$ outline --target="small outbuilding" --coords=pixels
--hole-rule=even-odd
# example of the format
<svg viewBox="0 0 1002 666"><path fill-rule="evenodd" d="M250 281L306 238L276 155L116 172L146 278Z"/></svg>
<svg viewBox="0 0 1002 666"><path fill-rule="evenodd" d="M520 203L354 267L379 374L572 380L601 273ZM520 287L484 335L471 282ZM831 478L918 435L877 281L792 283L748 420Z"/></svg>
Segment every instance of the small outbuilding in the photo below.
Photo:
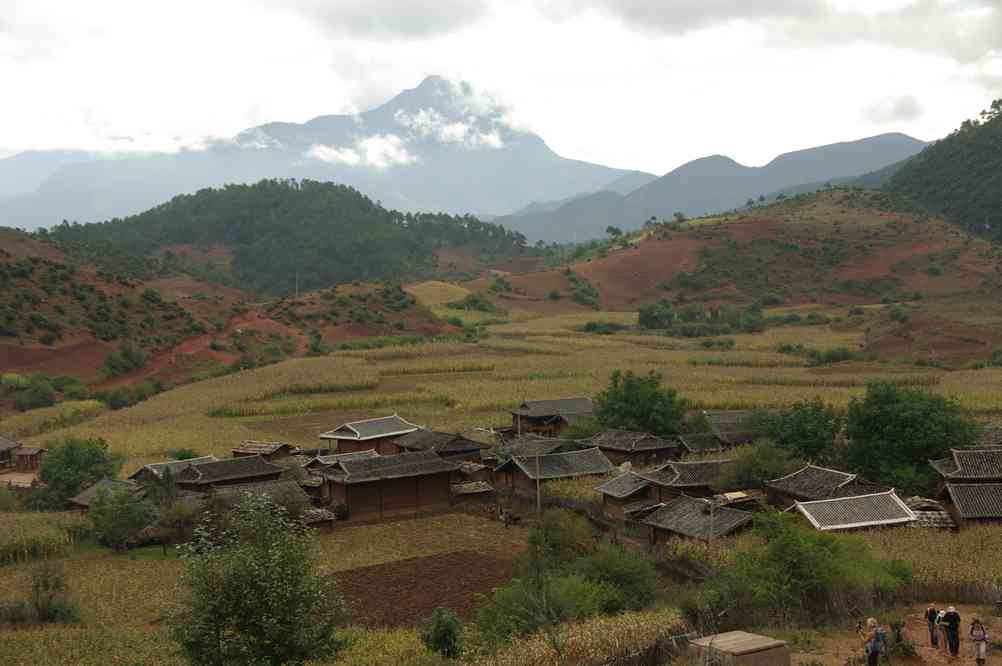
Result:
<svg viewBox="0 0 1002 666"><path fill-rule="evenodd" d="M399 452L395 442L398 438L417 431L419 427L394 414L389 416L345 423L330 431L321 434L320 438L332 442L337 453L350 453L374 449L381 455L392 455Z"/></svg>
<svg viewBox="0 0 1002 666"><path fill-rule="evenodd" d="M11 439L1 436L0 437L0 468L11 466L14 464L14 452L21 447L21 443Z"/></svg>
<svg viewBox="0 0 1002 666"><path fill-rule="evenodd" d="M188 467L205 463L219 461L216 457L212 455L204 456L181 460L174 460L144 465L127 478L140 483L153 480L162 479L168 471L175 479L179 473Z"/></svg>
<svg viewBox="0 0 1002 666"><path fill-rule="evenodd" d="M14 451L15 457L15 470L19 472L36 472L39 470L41 461L46 449L38 447L31 447L22 445Z"/></svg>
<svg viewBox="0 0 1002 666"><path fill-rule="evenodd" d="M524 401L511 411L512 419L512 430L519 436L528 433L533 433L553 437L557 436L575 420L591 417L594 413L594 407L590 398L581 397L557 399Z"/></svg>
<svg viewBox="0 0 1002 666"><path fill-rule="evenodd" d="M256 483L278 479L285 469L270 462L259 456L247 456L202 463L197 465L190 465L179 472L175 477L175 483L179 489L203 493L208 492L215 487L222 486Z"/></svg>
<svg viewBox="0 0 1002 666"><path fill-rule="evenodd" d="M600 432L582 443L599 448L614 465L619 465L625 462L629 462L634 465L649 465L657 462L680 459L683 449L682 443L675 437L659 437L649 433L618 430Z"/></svg>
<svg viewBox="0 0 1002 666"><path fill-rule="evenodd" d="M84 512L88 511L92 503L99 493L104 492L110 493L122 490L127 491L138 497L143 494L143 488L138 484L130 480L112 479L102 479L87 488L80 493L69 500L73 507L79 511Z"/></svg>
<svg viewBox="0 0 1002 666"><path fill-rule="evenodd" d="M495 478L509 481L512 488L524 491L535 491L537 481L542 482L558 479L609 474L614 467L599 449L594 447L583 450L536 456L515 456L495 470Z"/></svg>
<svg viewBox="0 0 1002 666"><path fill-rule="evenodd" d="M679 439L686 454L697 455L723 452L727 447L711 432L707 433L697 433L680 435Z"/></svg>
<svg viewBox="0 0 1002 666"><path fill-rule="evenodd" d="M399 452L432 451L444 458L454 461L464 460L477 461L481 460L481 450L488 449L489 445L469 439L459 434L444 433L426 429L420 428L412 432L398 437L394 442Z"/></svg>
<svg viewBox="0 0 1002 666"><path fill-rule="evenodd" d="M765 483L770 503L780 508L787 508L798 502L805 502L872 494L888 491L886 487L866 481L855 474L809 464L792 473Z"/></svg>
<svg viewBox="0 0 1002 666"><path fill-rule="evenodd" d="M713 499L695 498L682 495L671 500L645 517L640 523L649 527L650 544L655 546L678 536L707 541L725 536L751 524L753 514L746 511L719 506Z"/></svg>
<svg viewBox="0 0 1002 666"><path fill-rule="evenodd" d="M291 444L280 442L266 442L251 440L245 440L238 446L232 449L232 453L233 457L244 457L257 455L271 462L287 459L299 453L298 448Z"/></svg>
<svg viewBox="0 0 1002 666"><path fill-rule="evenodd" d="M904 500L916 517L916 522L908 523L910 527L937 529L956 529L956 524L953 518L941 502L932 499L914 496Z"/></svg>
<svg viewBox="0 0 1002 666"><path fill-rule="evenodd" d="M711 460L695 462L670 462L654 470L644 472L638 471L634 473L651 484L652 490L650 498L662 502L668 502L673 498L683 494L691 496L710 497L715 494L712 485L719 476L725 466L732 462L728 460Z"/></svg>
<svg viewBox="0 0 1002 666"><path fill-rule="evenodd" d="M709 423L713 434L724 446L729 447L750 443L756 438L757 434L752 423L755 412L751 410L704 410L703 414Z"/></svg>
<svg viewBox="0 0 1002 666"><path fill-rule="evenodd" d="M789 666L791 662L790 650L785 641L741 631L733 631L704 637L693 640L691 644L699 663L712 664L720 664L724 666Z"/></svg>
<svg viewBox="0 0 1002 666"><path fill-rule="evenodd" d="M304 462L303 467L310 472L318 472L337 465L344 460L350 460L374 458L380 455L374 449L359 451L351 453L317 455Z"/></svg>
<svg viewBox="0 0 1002 666"><path fill-rule="evenodd" d="M626 472L603 483L594 489L602 495L602 502L603 512L607 517L617 520L624 520L627 516L626 508L639 502L649 500L651 493L651 483L633 472Z"/></svg>
<svg viewBox="0 0 1002 666"><path fill-rule="evenodd" d="M916 516L908 506L892 490L881 493L806 502L797 502L791 509L802 515L819 531L842 531L891 527L909 524L916 522Z"/></svg>
<svg viewBox="0 0 1002 666"><path fill-rule="evenodd" d="M952 503L956 518L962 523L973 522L995 522L1002 521L1002 483L946 483L946 493Z"/></svg>

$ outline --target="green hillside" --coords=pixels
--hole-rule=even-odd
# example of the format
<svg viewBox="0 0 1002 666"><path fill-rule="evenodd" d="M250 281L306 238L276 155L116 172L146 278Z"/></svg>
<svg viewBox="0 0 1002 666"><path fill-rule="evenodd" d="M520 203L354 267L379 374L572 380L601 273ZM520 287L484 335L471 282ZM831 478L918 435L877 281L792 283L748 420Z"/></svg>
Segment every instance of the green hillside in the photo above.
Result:
<svg viewBox="0 0 1002 666"><path fill-rule="evenodd" d="M350 187L306 180L264 180L252 185L232 185L181 196L137 216L86 225L64 223L41 233L70 257L140 279L182 271L258 293L287 294L297 289L311 290L357 280L404 279L433 274L437 268L436 250L457 246L485 261L505 258L525 252L525 239L521 235L467 216L403 213L387 209Z"/></svg>

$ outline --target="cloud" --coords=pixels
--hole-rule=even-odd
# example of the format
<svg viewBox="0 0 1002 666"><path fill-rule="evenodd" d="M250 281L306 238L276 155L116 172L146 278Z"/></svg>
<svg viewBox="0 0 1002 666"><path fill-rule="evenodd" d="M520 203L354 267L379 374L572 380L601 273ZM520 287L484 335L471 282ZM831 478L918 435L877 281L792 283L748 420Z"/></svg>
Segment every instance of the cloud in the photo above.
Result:
<svg viewBox="0 0 1002 666"><path fill-rule="evenodd" d="M923 114L923 110L917 99L911 95L904 95L895 97L890 97L877 101L866 106L861 111L861 117L870 122L878 124L885 124L899 122L907 122L916 120Z"/></svg>
<svg viewBox="0 0 1002 666"><path fill-rule="evenodd" d="M341 164L351 166L367 166L381 170L394 166L415 163L417 158L409 153L402 138L393 134L379 134L356 139L351 147L342 148L314 143L306 152L304 156L333 164Z"/></svg>
<svg viewBox="0 0 1002 666"><path fill-rule="evenodd" d="M401 109L395 113L394 118L398 123L420 137L430 137L444 144L459 144L469 149L484 148L502 148L504 144L499 128L495 126L483 131L478 125L478 118L471 116L457 120L451 120L435 109L431 108L423 108L414 113L409 113Z"/></svg>
<svg viewBox="0 0 1002 666"><path fill-rule="evenodd" d="M257 0L263 4L300 14L327 33L355 38L427 38L448 34L478 22L490 13L492 2L485 0L409 0L402 2L390 0Z"/></svg>

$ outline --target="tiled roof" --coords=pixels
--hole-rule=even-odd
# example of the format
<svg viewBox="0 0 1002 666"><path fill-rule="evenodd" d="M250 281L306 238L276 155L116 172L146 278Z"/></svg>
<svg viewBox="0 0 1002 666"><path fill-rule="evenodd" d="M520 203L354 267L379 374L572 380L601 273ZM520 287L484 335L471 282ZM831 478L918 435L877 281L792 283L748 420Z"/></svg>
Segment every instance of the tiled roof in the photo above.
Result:
<svg viewBox="0 0 1002 666"><path fill-rule="evenodd" d="M916 516L916 521L908 525L912 527L948 529L954 529L956 525L952 517L940 502L935 500L916 496L903 500Z"/></svg>
<svg viewBox="0 0 1002 666"><path fill-rule="evenodd" d="M137 494L142 492L142 488L134 482L128 480L112 479L102 479L89 487L74 497L70 499L71 503L79 506L88 507L91 503L102 490L110 493L119 490L125 490Z"/></svg>
<svg viewBox="0 0 1002 666"><path fill-rule="evenodd" d="M351 484L398 478L412 477L443 473L450 473L458 469L456 465L443 459L433 451L419 451L393 455L340 461L339 465L342 471L325 472L326 477L339 483Z"/></svg>
<svg viewBox="0 0 1002 666"><path fill-rule="evenodd" d="M969 484L947 483L946 486L949 496L959 515L963 519L1002 519L1002 484L994 483L979 483Z"/></svg>
<svg viewBox="0 0 1002 666"><path fill-rule="evenodd" d="M304 467L330 466L335 465L344 460L365 459L379 456L378 452L374 449L368 449L370 450L337 454L319 455L315 456L304 463Z"/></svg>
<svg viewBox="0 0 1002 666"><path fill-rule="evenodd" d="M213 490L213 494L226 504L231 506L238 504L245 493L250 493L256 495L267 495L277 502L282 502L295 499L306 503L310 502L309 497L296 481L290 480L276 479L266 481L218 487Z"/></svg>
<svg viewBox="0 0 1002 666"><path fill-rule="evenodd" d="M643 519L641 523L655 528L669 531L687 537L705 540L724 536L751 522L753 514L745 511L718 506L713 502L708 500L688 497L683 495L672 500Z"/></svg>
<svg viewBox="0 0 1002 666"><path fill-rule="evenodd" d="M18 442L13 440L2 436L0 436L0 452L12 450L17 448L22 445Z"/></svg>
<svg viewBox="0 0 1002 666"><path fill-rule="evenodd" d="M32 447L22 446L15 450L15 454L18 456L31 456L36 455L41 452L45 451L45 449L37 447Z"/></svg>
<svg viewBox="0 0 1002 666"><path fill-rule="evenodd" d="M330 431L321 434L320 437L326 439L349 439L361 441L377 438L408 434L417 430L418 426L410 423L395 414L394 415L346 423Z"/></svg>
<svg viewBox="0 0 1002 666"><path fill-rule="evenodd" d="M552 438L545 438L528 435L521 438L510 440L497 448L497 452L503 457L507 458L517 456L530 456L545 455L561 451L572 450L579 450L582 446L574 441Z"/></svg>
<svg viewBox="0 0 1002 666"><path fill-rule="evenodd" d="M989 447L1002 446L1002 423L991 422L984 425L981 443L982 447Z"/></svg>
<svg viewBox="0 0 1002 666"><path fill-rule="evenodd" d="M140 468L128 478L135 479L144 471L148 471L160 479L163 475L165 470L169 469L172 475L176 477L181 471L190 466L210 462L216 462L219 460L214 456L210 455L183 460L175 460L157 463L148 464Z"/></svg>
<svg viewBox="0 0 1002 666"><path fill-rule="evenodd" d="M766 482L767 487L785 494L808 501L872 494L885 491L887 488L861 479L855 474L808 464L808 465L786 476Z"/></svg>
<svg viewBox="0 0 1002 666"><path fill-rule="evenodd" d="M677 439L660 437L647 433L616 430L612 430L599 433L585 441L590 445L600 448L630 453L648 451L658 451L668 449L679 449L681 444Z"/></svg>
<svg viewBox="0 0 1002 666"><path fill-rule="evenodd" d="M514 464L531 479L538 479L543 480L593 475L606 474L613 470L613 466L603 453L595 447L584 450L529 457L515 456L509 464Z"/></svg>
<svg viewBox="0 0 1002 666"><path fill-rule="evenodd" d="M631 496L649 486L649 481L631 472L626 472L596 487L595 490L601 493L617 499L622 499Z"/></svg>
<svg viewBox="0 0 1002 666"><path fill-rule="evenodd" d="M591 415L594 411L593 404L590 398L579 397L560 399L524 401L510 413L535 418L550 416Z"/></svg>
<svg viewBox="0 0 1002 666"><path fill-rule="evenodd" d="M751 410L733 410L729 411L704 411L703 413L709 421L713 432L722 443L733 446L754 441L756 434L751 428L749 423L755 412Z"/></svg>
<svg viewBox="0 0 1002 666"><path fill-rule="evenodd" d="M816 529L824 531L844 530L905 524L915 521L915 515L907 505L891 490L883 493L796 503L793 508L807 518Z"/></svg>
<svg viewBox="0 0 1002 666"><path fill-rule="evenodd" d="M411 450L431 450L443 455L473 452L489 447L485 444L479 443L457 434L438 432L421 428L396 439L394 443L399 447Z"/></svg>
<svg viewBox="0 0 1002 666"><path fill-rule="evenodd" d="M653 512L655 510L663 506L663 503L657 501L652 499L644 499L626 504L622 507L624 515L629 517L633 520L638 520Z"/></svg>
<svg viewBox="0 0 1002 666"><path fill-rule="evenodd" d="M980 447L965 449L951 449L952 459L945 459L930 461L935 470L947 479L960 481L969 480L1002 480L1002 447Z"/></svg>
<svg viewBox="0 0 1002 666"><path fill-rule="evenodd" d="M176 477L179 483L195 485L210 485L214 483L244 479L251 480L282 473L283 468L268 462L259 456L247 456L191 465L183 469Z"/></svg>
<svg viewBox="0 0 1002 666"><path fill-rule="evenodd" d="M728 460L716 460L712 461L688 462L671 462L650 472L635 472L638 476L658 486L675 488L698 487L709 486L719 475L723 466L732 462Z"/></svg>
<svg viewBox="0 0 1002 666"><path fill-rule="evenodd" d="M683 435L679 437L680 441L688 452L695 454L721 451L725 448L715 434L711 433L696 433Z"/></svg>
<svg viewBox="0 0 1002 666"><path fill-rule="evenodd" d="M283 448L288 448L291 452L297 448L292 445L287 443L277 442L265 442L250 440L242 441L239 446L232 449L232 453L240 453L262 455L270 455L274 454Z"/></svg>

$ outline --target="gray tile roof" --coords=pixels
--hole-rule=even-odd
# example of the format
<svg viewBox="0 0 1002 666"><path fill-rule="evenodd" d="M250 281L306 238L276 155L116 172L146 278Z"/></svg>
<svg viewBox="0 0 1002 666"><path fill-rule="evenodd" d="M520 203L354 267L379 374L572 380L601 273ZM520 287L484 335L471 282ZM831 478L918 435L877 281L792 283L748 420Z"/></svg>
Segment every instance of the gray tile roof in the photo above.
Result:
<svg viewBox="0 0 1002 666"><path fill-rule="evenodd" d="M822 531L846 530L897 525L910 523L916 520L914 513L896 494L892 489L882 493L796 503L793 508L809 520L815 528Z"/></svg>
<svg viewBox="0 0 1002 666"><path fill-rule="evenodd" d="M719 475L723 466L732 462L728 460L716 460L712 461L686 462L671 462L650 472L635 472L638 476L658 486L674 488L701 487L710 486Z"/></svg>
<svg viewBox="0 0 1002 666"><path fill-rule="evenodd" d="M626 472L596 487L595 490L605 495L618 499L622 499L633 495L649 486L650 482L643 478L632 472Z"/></svg>
<svg viewBox="0 0 1002 666"><path fill-rule="evenodd" d="M296 451L298 448L291 444L279 442L264 442L252 440L246 440L236 447L232 449L232 453L241 453L259 455L273 455L283 448L287 448L291 452Z"/></svg>
<svg viewBox="0 0 1002 666"><path fill-rule="evenodd" d="M579 450L583 447L578 443L573 441L554 438L545 438L528 435L516 439L510 440L496 449L498 454L505 459L516 456L530 456L543 455L571 450Z"/></svg>
<svg viewBox="0 0 1002 666"><path fill-rule="evenodd" d="M703 412L709 421L713 432L722 443L733 446L750 442L755 439L756 433L751 429L749 421L756 412L750 410L716 410Z"/></svg>
<svg viewBox="0 0 1002 666"><path fill-rule="evenodd" d="M855 474L809 464L804 467L788 475L766 482L766 487L805 501L809 501L872 494L888 490L888 488L863 480Z"/></svg>
<svg viewBox="0 0 1002 666"><path fill-rule="evenodd" d="M984 425L981 443L982 447L989 447L1002 446L1002 423L991 422Z"/></svg>
<svg viewBox="0 0 1002 666"><path fill-rule="evenodd" d="M679 437L680 440L685 449L690 453L696 454L722 451L725 447L714 433L696 433L683 435Z"/></svg>
<svg viewBox="0 0 1002 666"><path fill-rule="evenodd" d="M89 507L91 503L102 490L110 493L119 490L127 490L137 495L142 492L142 488L134 482L128 480L112 479L102 479L100 480L69 500L74 505L85 507Z"/></svg>
<svg viewBox="0 0 1002 666"><path fill-rule="evenodd" d="M952 458L930 461L933 467L946 479L959 481L970 480L1002 480L1002 447L980 447L967 449L951 449Z"/></svg>
<svg viewBox="0 0 1002 666"><path fill-rule="evenodd" d="M946 488L949 496L956 509L959 516L963 519L1002 519L1002 484L994 483L977 483L971 484L947 483Z"/></svg>
<svg viewBox="0 0 1002 666"><path fill-rule="evenodd" d="M663 438L648 433L614 430L598 433L584 442L598 448L630 453L652 451L660 451L668 449L676 450L681 448L681 443L675 438Z"/></svg>
<svg viewBox="0 0 1002 666"><path fill-rule="evenodd" d="M347 460L364 459L378 457L379 453L374 449L368 449L370 450L337 454L319 455L315 456L304 463L304 467L325 467L339 464L342 460Z"/></svg>
<svg viewBox="0 0 1002 666"><path fill-rule="evenodd" d="M272 480L243 484L224 486L213 489L213 494L222 500L226 505L231 506L238 504L246 492L255 495L266 495L278 502L297 500L308 503L310 498L296 481L290 480L276 479Z"/></svg>
<svg viewBox="0 0 1002 666"><path fill-rule="evenodd" d="M251 481L272 475L280 474L284 468L268 462L261 457L256 455L208 462L188 466L176 475L177 482L189 485L209 485L226 481L244 480Z"/></svg>
<svg viewBox="0 0 1002 666"><path fill-rule="evenodd" d="M403 478L455 472L458 466L441 458L437 453L430 451L417 451L385 456L358 459L344 460L339 463L340 470L324 473L325 477L339 483L351 484L369 482L385 479Z"/></svg>
<svg viewBox="0 0 1002 666"><path fill-rule="evenodd" d="M717 506L713 501L689 497L684 495L672 500L643 519L641 523L655 528L672 532L687 537L705 540L724 536L750 523L754 515L746 511Z"/></svg>
<svg viewBox="0 0 1002 666"><path fill-rule="evenodd" d="M412 432L404 435L396 439L394 443L399 447L411 450L431 450L443 455L458 454L478 451L489 446L469 439L459 434L444 433L420 428Z"/></svg>
<svg viewBox="0 0 1002 666"><path fill-rule="evenodd" d="M510 413L535 418L539 418L551 416L577 416L593 414L594 410L593 404L590 398L579 397L560 399L524 401Z"/></svg>
<svg viewBox="0 0 1002 666"><path fill-rule="evenodd" d="M142 467L127 478L131 479L135 479L141 475L145 470L160 478L163 476L165 470L169 469L172 475L176 477L180 472L190 466L210 462L217 462L218 460L214 455L210 455L183 460L175 460L157 463L148 464Z"/></svg>
<svg viewBox="0 0 1002 666"><path fill-rule="evenodd" d="M394 415L346 423L330 431L321 434L320 437L324 439L348 439L362 441L370 439L402 435L414 432L419 427L394 414Z"/></svg>
<svg viewBox="0 0 1002 666"><path fill-rule="evenodd" d="M18 442L0 435L0 452L12 450L17 448L22 445Z"/></svg>
<svg viewBox="0 0 1002 666"><path fill-rule="evenodd" d="M518 456L512 458L508 465L514 464L531 479L547 480L592 475L606 474L612 471L613 467L611 463L599 449L594 447L585 450L528 457Z"/></svg>

